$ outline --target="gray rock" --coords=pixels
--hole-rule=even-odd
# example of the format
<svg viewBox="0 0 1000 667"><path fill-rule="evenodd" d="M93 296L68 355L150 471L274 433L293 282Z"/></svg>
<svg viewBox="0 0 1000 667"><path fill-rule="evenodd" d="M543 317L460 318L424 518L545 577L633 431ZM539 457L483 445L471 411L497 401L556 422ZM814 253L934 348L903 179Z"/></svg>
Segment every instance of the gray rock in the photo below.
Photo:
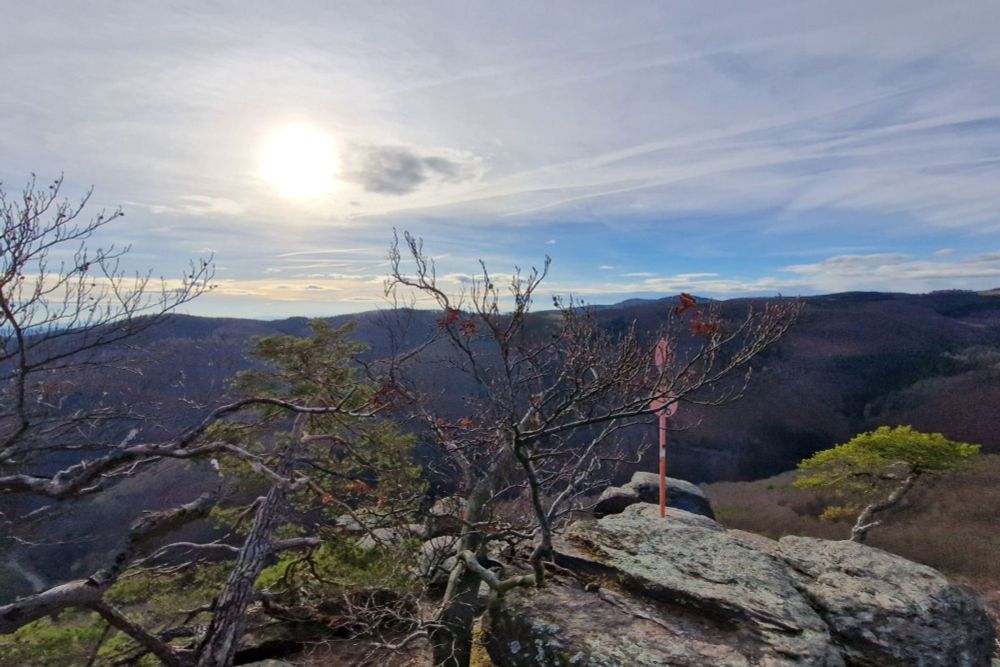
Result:
<svg viewBox="0 0 1000 667"><path fill-rule="evenodd" d="M601 517L622 512L626 507L639 503L659 504L659 475L640 471L633 474L631 481L620 487L609 487L601 494L593 511L595 517ZM715 519L714 512L708 499L699 487L688 481L667 477L667 506Z"/></svg>
<svg viewBox="0 0 1000 667"><path fill-rule="evenodd" d="M367 533L371 529L391 528L395 524L395 520L391 517L381 516L363 509L357 511L354 515L346 514L338 516L333 519L333 525L350 534L358 535Z"/></svg>
<svg viewBox="0 0 1000 667"><path fill-rule="evenodd" d="M989 667L993 631L984 610L975 600L931 569L862 545L797 538L776 541L740 531L728 531L707 517L669 508L667 520L661 519L656 505L637 504L596 521L574 523L555 543L555 560L581 578L553 581L542 590L517 590L489 610L484 625L487 649L498 667L538 665L739 666L891 667L895 665Z"/></svg>
<svg viewBox="0 0 1000 667"><path fill-rule="evenodd" d="M669 605L688 613L692 609L700 610L699 618L715 625L710 644L726 646L738 655L758 656L768 664L830 666L842 664L829 647L831 638L824 623L796 589L795 582L781 562L732 539L721 526L706 517L670 508L666 519L660 519L658 506L643 503L628 507L623 513L606 517L595 523L573 525L557 545L557 562L568 567L594 570L612 576L628 591L638 591L643 598ZM667 612L659 620L671 617Z"/></svg>
<svg viewBox="0 0 1000 667"><path fill-rule="evenodd" d="M425 526L418 524L408 524L408 525L386 528L376 528L366 533L362 538L358 540L357 545L364 549L371 549L377 546L382 546L396 544L408 539L423 539L425 535Z"/></svg>
<svg viewBox="0 0 1000 667"><path fill-rule="evenodd" d="M630 506L641 502L637 493L629 488L612 486L605 489L600 495L596 504L593 509L593 513L596 518L601 518L608 515L620 513Z"/></svg>
<svg viewBox="0 0 1000 667"><path fill-rule="evenodd" d="M360 533L365 531L364 526L352 516L348 515L341 515L334 518L333 522L334 526L343 530L348 533Z"/></svg>
<svg viewBox="0 0 1000 667"><path fill-rule="evenodd" d="M994 641L994 630L980 601L968 592L951 584L935 570L881 550L849 541L831 541L800 537L785 537L778 541L779 555L799 577L801 587L829 626L850 665L933 667L970 667L988 664Z"/></svg>
<svg viewBox="0 0 1000 667"><path fill-rule="evenodd" d="M502 606L488 612L484 626L484 636L487 649L495 665L502 667L550 667L572 665L599 667L658 667L664 665L746 667L750 664L738 650L703 638L718 630L713 625L682 614L662 615L655 605L640 603L608 590L587 593L578 587L554 585L541 590L530 589L508 594Z"/></svg>
<svg viewBox="0 0 1000 667"><path fill-rule="evenodd" d="M417 561L413 568L414 576L429 579L432 584L439 585L445 584L455 564L455 554L459 537L444 535L431 538L423 544L420 551L417 555Z"/></svg>

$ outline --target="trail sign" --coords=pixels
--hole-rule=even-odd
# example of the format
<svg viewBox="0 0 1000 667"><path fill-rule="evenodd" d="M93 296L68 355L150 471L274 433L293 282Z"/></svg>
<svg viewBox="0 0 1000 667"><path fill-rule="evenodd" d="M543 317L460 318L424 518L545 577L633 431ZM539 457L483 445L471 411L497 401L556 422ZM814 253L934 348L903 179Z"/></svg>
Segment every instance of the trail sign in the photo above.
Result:
<svg viewBox="0 0 1000 667"><path fill-rule="evenodd" d="M653 399L650 404L651 409L657 412L659 420L659 467L660 487L659 491L660 511L661 518L665 517L667 491L666 486L666 466L667 420L675 415L678 407L675 397L669 394L662 394ZM666 340L661 338L654 349L654 362L661 376L669 362L671 355Z"/></svg>

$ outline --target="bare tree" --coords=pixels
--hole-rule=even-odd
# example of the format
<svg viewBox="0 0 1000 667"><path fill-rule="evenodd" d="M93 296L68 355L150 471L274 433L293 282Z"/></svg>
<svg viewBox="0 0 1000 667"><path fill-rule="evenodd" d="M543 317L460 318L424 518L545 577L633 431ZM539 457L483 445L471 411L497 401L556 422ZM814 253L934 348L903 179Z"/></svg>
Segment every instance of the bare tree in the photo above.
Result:
<svg viewBox="0 0 1000 667"><path fill-rule="evenodd" d="M695 310L696 300L685 295L685 303L670 313L664 329L642 335L633 324L617 332L599 324L594 312L570 300L554 299L555 311L528 316L550 264L526 272L516 269L503 283L482 264L480 273L457 294L450 294L437 279L433 261L424 253L421 241L406 233L401 246L398 237L390 251L391 268L385 291L397 300L403 292L433 300L442 312L437 326L450 347L449 364L473 384L463 419L445 420L423 401L420 411L447 467L456 472L458 491L464 499L461 534L440 611L425 627L434 647L436 665L463 667L468 664L478 588L485 582L497 597L518 586L543 586L553 537L572 511L586 507L585 497L603 484L608 467L630 458L619 437L634 426L651 422L653 401L719 405L738 399L750 378L750 362L785 333L801 309L794 299L752 308L736 321L723 321L718 303ZM507 571L495 568L494 546L520 543L531 545L519 567L516 554ZM668 342L670 362L661 369L652 363L654 347L661 338ZM504 511L519 496L530 509L520 517Z"/></svg>
<svg viewBox="0 0 1000 667"><path fill-rule="evenodd" d="M0 538L22 540L23 530L39 525L43 532L48 517L166 459L197 460L223 471L232 460L267 483L267 491L247 507L251 517L241 544L179 542L162 544L173 530L207 516L218 505L224 479L183 506L144 514L123 532L123 544L105 565L85 578L50 587L0 606L0 634L67 608L92 610L166 665L230 666L244 630L248 607L260 599L254 582L275 554L291 549L317 549L324 541L314 534L276 539L276 529L289 521L290 499L352 509L347 492L333 494L337 479L354 471L348 459L377 476L391 467L369 453L393 433L380 426L367 431L358 423L373 421L381 408L369 379L355 374L352 358L360 350L343 332L317 322L316 336L301 342L286 336L261 342L272 370L243 378L243 398L211 409L192 425L169 436L151 440L132 427L122 436L120 425L142 423L141 413L128 406L104 405L81 374L78 390L92 394L84 408L66 409L50 387L77 380L76 375L120 362L121 344L157 323L167 314L210 289L212 263L206 259L193 264L180 280L154 282L148 274L129 276L119 267L127 249L89 249L93 234L122 215L121 210L82 219L89 194L76 204L60 198L61 179L39 189L33 180L15 199L0 192L0 497L4 502ZM163 633L142 627L108 602L106 594L128 571L155 567L166 560L173 569L207 560L235 559L230 575L209 609L210 623L195 643L177 647ZM26 497L35 503L26 507L9 501Z"/></svg>
<svg viewBox="0 0 1000 667"><path fill-rule="evenodd" d="M122 210L102 211L88 221L82 217L91 192L75 203L61 197L62 178L44 188L37 186L34 177L16 197L0 188L0 365L0 465L25 467L38 458L51 457L52 448L63 448L84 430L104 430L108 422L123 417L117 410L99 406L77 413L66 413L45 390L51 386L65 393L66 383L89 368L109 364L111 347L153 326L167 314L210 289L213 269L209 258L192 264L178 281L153 280L151 274L127 274L120 265L129 248L89 248L87 243L99 230L123 216ZM55 497L79 491L53 480L47 494Z"/></svg>

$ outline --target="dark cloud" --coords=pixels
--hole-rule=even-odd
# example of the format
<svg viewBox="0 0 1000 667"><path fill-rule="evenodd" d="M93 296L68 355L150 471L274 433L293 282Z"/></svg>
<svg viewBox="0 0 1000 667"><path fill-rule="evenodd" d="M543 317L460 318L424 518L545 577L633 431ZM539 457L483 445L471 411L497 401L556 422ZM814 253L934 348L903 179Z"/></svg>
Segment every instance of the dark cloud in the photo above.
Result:
<svg viewBox="0 0 1000 667"><path fill-rule="evenodd" d="M381 194L402 195L412 193L425 183L432 180L451 182L459 182L470 178L475 174L469 164L437 155L422 155L410 148L399 146L368 146L358 150L355 159L357 166L344 176L361 184L367 191Z"/></svg>
<svg viewBox="0 0 1000 667"><path fill-rule="evenodd" d="M439 174L449 180L462 180L463 166L455 162L439 157L426 157L423 161L426 168Z"/></svg>

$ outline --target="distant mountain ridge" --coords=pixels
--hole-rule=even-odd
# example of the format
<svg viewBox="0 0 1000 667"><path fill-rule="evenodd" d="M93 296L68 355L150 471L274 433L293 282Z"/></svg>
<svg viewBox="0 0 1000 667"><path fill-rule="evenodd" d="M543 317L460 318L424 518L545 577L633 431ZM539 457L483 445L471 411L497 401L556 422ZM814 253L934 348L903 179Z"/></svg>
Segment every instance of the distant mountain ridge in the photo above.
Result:
<svg viewBox="0 0 1000 667"><path fill-rule="evenodd" d="M685 406L678 420L688 426L700 419L698 427L672 435L674 473L696 481L768 477L791 467L804 456L882 423L911 423L920 429L944 432L947 436L984 443L986 451L1000 452L1000 423L993 419L991 405L1000 405L1000 366L991 363L993 350L1000 356L1000 292L948 291L917 295L901 293L851 292L803 297L807 309L786 338L760 358L747 396L736 404L708 411ZM252 337L278 333L307 335L308 318L263 321L174 315L139 343L156 359L169 349L169 369L153 363L154 373L200 379L217 392L227 377L247 365L242 355ZM637 299L592 309L604 327L623 327L635 320L640 331L651 331L664 321L676 297ZM367 312L327 318L337 324L355 321L355 338L370 345L375 357L390 353L383 312ZM437 315L434 311L412 311L406 336L415 342L433 329ZM740 298L720 302L725 315L733 317L748 305L765 303L767 298ZM189 380L185 389L198 395L198 386ZM210 401L210 395L195 397L197 401Z"/></svg>

